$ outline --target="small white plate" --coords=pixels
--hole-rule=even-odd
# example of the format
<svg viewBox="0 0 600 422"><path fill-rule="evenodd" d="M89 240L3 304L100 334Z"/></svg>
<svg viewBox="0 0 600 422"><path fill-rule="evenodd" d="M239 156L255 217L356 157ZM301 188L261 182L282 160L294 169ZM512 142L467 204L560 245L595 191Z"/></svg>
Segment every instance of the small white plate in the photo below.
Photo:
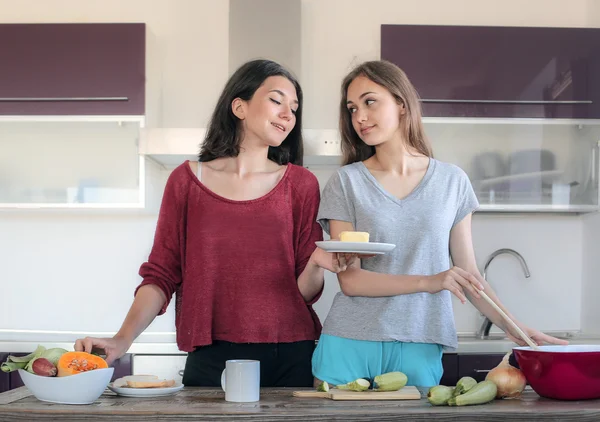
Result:
<svg viewBox="0 0 600 422"><path fill-rule="evenodd" d="M184 388L184 384L177 384L173 387L161 388L140 388L118 387L114 387L113 383L110 383L107 387L112 391L119 395L127 397L156 397L172 395Z"/></svg>
<svg viewBox="0 0 600 422"><path fill-rule="evenodd" d="M365 242L353 242L331 241L319 241L315 244L320 248L328 252L339 252L363 254L374 254L379 255L387 253L394 249L397 245L385 243Z"/></svg>

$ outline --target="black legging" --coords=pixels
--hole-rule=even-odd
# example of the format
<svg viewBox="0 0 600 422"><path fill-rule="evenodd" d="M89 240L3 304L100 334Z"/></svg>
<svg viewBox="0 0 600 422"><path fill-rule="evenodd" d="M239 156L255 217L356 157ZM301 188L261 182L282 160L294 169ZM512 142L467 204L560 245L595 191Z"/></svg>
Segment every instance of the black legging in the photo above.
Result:
<svg viewBox="0 0 600 422"><path fill-rule="evenodd" d="M193 352L189 353L186 362L183 379L183 384L187 386L221 386L221 373L225 368L225 361L235 359L248 359L260 361L260 371L261 387L313 387L313 379L311 361L313 352L315 348L315 341L304 341L289 343L234 343L222 341L214 341L212 345L199 347Z"/></svg>

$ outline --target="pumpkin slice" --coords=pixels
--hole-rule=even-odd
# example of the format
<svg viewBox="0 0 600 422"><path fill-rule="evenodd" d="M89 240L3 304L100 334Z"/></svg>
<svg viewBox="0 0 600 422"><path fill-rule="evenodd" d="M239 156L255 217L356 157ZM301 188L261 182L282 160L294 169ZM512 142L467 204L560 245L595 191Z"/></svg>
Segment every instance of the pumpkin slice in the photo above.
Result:
<svg viewBox="0 0 600 422"><path fill-rule="evenodd" d="M57 376L61 377L73 375L97 369L108 368L107 362L102 357L85 352L67 352L62 355L58 361L57 365Z"/></svg>

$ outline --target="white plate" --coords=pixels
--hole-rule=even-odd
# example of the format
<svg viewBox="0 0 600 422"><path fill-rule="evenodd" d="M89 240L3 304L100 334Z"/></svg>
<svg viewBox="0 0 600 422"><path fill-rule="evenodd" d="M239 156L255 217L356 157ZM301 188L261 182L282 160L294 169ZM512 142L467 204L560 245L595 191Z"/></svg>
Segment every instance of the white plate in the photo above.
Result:
<svg viewBox="0 0 600 422"><path fill-rule="evenodd" d="M376 254L378 255L387 253L394 249L397 245L385 243L365 242L353 242L331 241L319 241L315 244L320 248L328 252L339 252L363 254Z"/></svg>
<svg viewBox="0 0 600 422"><path fill-rule="evenodd" d="M184 385L182 384L177 384L173 387L161 388L140 388L118 387L114 387L113 383L110 383L107 387L112 391L119 395L127 397L154 397L167 396L175 393L183 389Z"/></svg>

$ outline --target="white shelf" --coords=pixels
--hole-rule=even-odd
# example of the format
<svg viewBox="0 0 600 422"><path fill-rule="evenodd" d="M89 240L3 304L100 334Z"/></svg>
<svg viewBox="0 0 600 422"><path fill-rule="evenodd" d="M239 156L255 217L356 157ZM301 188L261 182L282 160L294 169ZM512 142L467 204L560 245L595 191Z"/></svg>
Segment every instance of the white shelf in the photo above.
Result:
<svg viewBox="0 0 600 422"><path fill-rule="evenodd" d="M186 160L197 160L201 144L203 141L207 130L203 128L150 128L142 130L140 134L139 153L148 157L158 163L169 169L176 167Z"/></svg>
<svg viewBox="0 0 600 422"><path fill-rule="evenodd" d="M201 145L205 137L206 128L147 128L142 130L140 135L139 152L168 169L172 169L187 160L197 161ZM305 129L303 133L304 143L304 165L318 165L339 166L341 161L341 151L339 133L334 129L321 130Z"/></svg>
<svg viewBox="0 0 600 422"><path fill-rule="evenodd" d="M125 210L129 209L140 210L145 209L146 205L146 178L145 157L141 155L138 158L138 167L139 165L138 175L139 185L136 190L138 198L135 202L118 203L102 202L86 202L80 203L76 202L52 203L36 202L14 203L0 203L0 211L9 210L46 210L50 209L67 210Z"/></svg>

